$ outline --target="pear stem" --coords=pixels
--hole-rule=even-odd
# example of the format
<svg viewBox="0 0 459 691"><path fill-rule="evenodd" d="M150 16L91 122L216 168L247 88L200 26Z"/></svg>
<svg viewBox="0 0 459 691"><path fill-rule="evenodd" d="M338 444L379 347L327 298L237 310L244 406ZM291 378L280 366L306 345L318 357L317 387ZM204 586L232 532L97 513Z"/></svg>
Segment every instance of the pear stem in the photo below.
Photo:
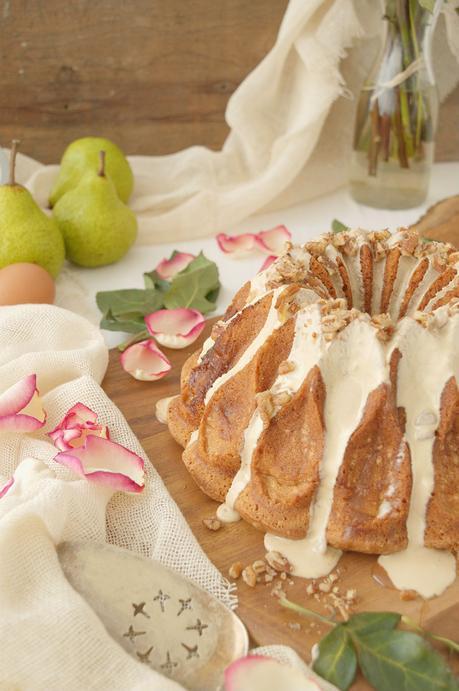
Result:
<svg viewBox="0 0 459 691"><path fill-rule="evenodd" d="M15 168L17 151L19 146L20 142L19 140L12 140L11 147L9 165L9 185L15 185Z"/></svg>
<svg viewBox="0 0 459 691"><path fill-rule="evenodd" d="M99 157L100 163L98 173L99 176L104 177L105 175L105 162L106 152L102 150L99 153Z"/></svg>

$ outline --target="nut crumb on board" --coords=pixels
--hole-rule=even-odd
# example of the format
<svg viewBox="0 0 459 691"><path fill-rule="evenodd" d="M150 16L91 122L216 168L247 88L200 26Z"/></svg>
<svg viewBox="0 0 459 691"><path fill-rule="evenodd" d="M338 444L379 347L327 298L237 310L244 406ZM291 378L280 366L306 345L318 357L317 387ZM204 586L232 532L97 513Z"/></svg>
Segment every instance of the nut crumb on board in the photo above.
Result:
<svg viewBox="0 0 459 691"><path fill-rule="evenodd" d="M401 591L400 592L400 599L403 601L412 601L417 599L418 595L416 591L412 590L403 590Z"/></svg>
<svg viewBox="0 0 459 691"><path fill-rule="evenodd" d="M242 578L247 585L254 588L257 582L257 576L252 566L250 565L243 569L242 574Z"/></svg>
<svg viewBox="0 0 459 691"><path fill-rule="evenodd" d="M265 558L267 562L275 571L282 572L291 572L292 568L287 558L283 556L283 555L276 551L271 551L265 554Z"/></svg>
<svg viewBox="0 0 459 691"><path fill-rule="evenodd" d="M239 560L238 562L234 562L230 567L228 573L230 577L230 578L237 579L241 574L243 569L243 565Z"/></svg>
<svg viewBox="0 0 459 691"><path fill-rule="evenodd" d="M222 524L221 523L217 518L213 517L211 518L204 518L202 521L203 525L208 529L212 531L216 531L220 529Z"/></svg>

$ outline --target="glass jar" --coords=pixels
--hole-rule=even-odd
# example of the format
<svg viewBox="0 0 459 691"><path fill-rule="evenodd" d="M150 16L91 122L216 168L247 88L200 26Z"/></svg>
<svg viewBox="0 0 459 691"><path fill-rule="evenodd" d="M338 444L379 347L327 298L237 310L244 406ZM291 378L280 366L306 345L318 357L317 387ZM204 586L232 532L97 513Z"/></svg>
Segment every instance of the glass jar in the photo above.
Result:
<svg viewBox="0 0 459 691"><path fill-rule="evenodd" d="M357 202L377 208L400 209L418 206L426 198L434 155L434 143L438 111L438 99L431 61L431 45L433 32L442 0L437 0L433 12L423 8L418 0L385 0L385 34L382 50L361 92L356 117L350 175L350 192Z"/></svg>

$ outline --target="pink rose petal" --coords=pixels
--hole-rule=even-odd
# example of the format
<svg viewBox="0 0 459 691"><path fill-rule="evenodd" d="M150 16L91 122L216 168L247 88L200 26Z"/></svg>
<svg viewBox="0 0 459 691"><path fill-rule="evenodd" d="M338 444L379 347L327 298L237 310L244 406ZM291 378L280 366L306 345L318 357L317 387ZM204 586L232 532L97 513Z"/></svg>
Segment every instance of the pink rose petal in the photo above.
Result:
<svg viewBox="0 0 459 691"><path fill-rule="evenodd" d="M107 427L103 425L97 424L98 415L82 403L77 403L70 409L56 428L48 433L54 444L60 451L63 451L84 445L87 435L94 435L105 438L109 438L109 432Z"/></svg>
<svg viewBox="0 0 459 691"><path fill-rule="evenodd" d="M25 377L15 384L10 387L0 395L0 431L25 432L33 432L40 428L45 424L46 414L43 409L36 384L36 375L32 374Z"/></svg>
<svg viewBox="0 0 459 691"><path fill-rule="evenodd" d="M265 260L258 272L259 273L269 268L274 262L277 258L277 256L273 255L269 255Z"/></svg>
<svg viewBox="0 0 459 691"><path fill-rule="evenodd" d="M252 252L256 247L256 235L249 233L231 236L223 233L221 233L216 236L217 243L222 251L227 254L231 254L235 257L246 255Z"/></svg>
<svg viewBox="0 0 459 691"><path fill-rule="evenodd" d="M197 310L188 308L177 308L175 309L165 309L159 310L145 317L145 322L149 333L162 345L174 349L181 349L193 343L198 337L202 331L205 325L205 319L201 312Z"/></svg>
<svg viewBox="0 0 459 691"><path fill-rule="evenodd" d="M58 453L55 457L55 461L69 468L80 475L91 481L111 487L116 490L139 493L143 490L145 479L144 460L136 454L122 446L108 439L91 435L86 438L84 446Z"/></svg>
<svg viewBox="0 0 459 691"><path fill-rule="evenodd" d="M267 656L255 655L248 655L233 662L224 670L224 687L226 691L276 691L280 689L300 691L314 691L339 690L318 676L309 668L306 673L299 669L281 663Z"/></svg>
<svg viewBox="0 0 459 691"><path fill-rule="evenodd" d="M187 253L177 252L169 259L164 258L157 266L155 270L162 280L170 280L178 273L182 271L195 259L194 255Z"/></svg>
<svg viewBox="0 0 459 691"><path fill-rule="evenodd" d="M256 237L256 243L260 249L270 255L279 256L283 250L286 242L291 239L291 232L283 225L279 225L272 229L259 232Z"/></svg>
<svg viewBox="0 0 459 691"><path fill-rule="evenodd" d="M130 346L121 354L120 361L123 369L136 379L142 381L154 381L163 377L170 371L172 366L168 359L160 350L156 345L153 340L149 339L134 344Z"/></svg>
<svg viewBox="0 0 459 691"><path fill-rule="evenodd" d="M7 493L14 483L14 476L13 476L2 486L4 487L0 487L0 498L2 498Z"/></svg>

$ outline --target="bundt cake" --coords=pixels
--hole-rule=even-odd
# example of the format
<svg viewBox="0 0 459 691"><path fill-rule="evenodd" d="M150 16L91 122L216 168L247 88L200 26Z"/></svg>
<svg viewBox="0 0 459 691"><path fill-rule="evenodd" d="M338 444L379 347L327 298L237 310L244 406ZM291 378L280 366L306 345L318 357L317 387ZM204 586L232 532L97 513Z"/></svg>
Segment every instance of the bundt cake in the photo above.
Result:
<svg viewBox="0 0 459 691"><path fill-rule="evenodd" d="M419 549L431 552L433 571L443 557L451 575L459 542L459 252L451 245L421 240L416 231L374 232L354 231L326 234L301 246L287 245L283 254L267 269L241 288L223 318L215 324L201 351L191 356L182 369L181 394L172 400L168 409L169 430L184 449L183 461L200 488L212 498L235 510L252 525L273 535L300 540L310 560L324 556L326 571L333 567L342 549L389 555L396 552ZM310 569L311 576L324 569L323 565Z"/></svg>

